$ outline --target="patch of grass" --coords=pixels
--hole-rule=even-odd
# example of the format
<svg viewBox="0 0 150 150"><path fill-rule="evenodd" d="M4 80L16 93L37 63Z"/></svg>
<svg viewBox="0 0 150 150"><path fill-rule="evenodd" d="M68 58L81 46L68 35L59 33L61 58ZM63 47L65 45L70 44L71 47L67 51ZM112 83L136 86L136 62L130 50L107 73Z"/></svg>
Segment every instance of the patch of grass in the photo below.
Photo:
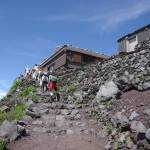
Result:
<svg viewBox="0 0 150 150"><path fill-rule="evenodd" d="M36 92L36 88L33 86L28 86L23 88L22 88L20 92L20 96L24 98L30 95L31 93L31 95Z"/></svg>
<svg viewBox="0 0 150 150"><path fill-rule="evenodd" d="M7 144L6 140L5 140L1 138L0 139L0 150L7 150Z"/></svg>
<svg viewBox="0 0 150 150"><path fill-rule="evenodd" d="M14 81L12 87L9 89L8 94L11 94L15 92L17 88L22 82L22 81L18 79Z"/></svg>
<svg viewBox="0 0 150 150"><path fill-rule="evenodd" d="M2 122L6 119L10 121L14 120L18 120L17 121L22 119L25 114L25 111L27 107L25 104L19 104L15 106L11 108L12 109L8 112L4 112L0 111L0 124L2 124Z"/></svg>
<svg viewBox="0 0 150 150"><path fill-rule="evenodd" d="M105 131L106 131L108 135L112 133L112 131L113 127L111 123L107 123L105 127Z"/></svg>
<svg viewBox="0 0 150 150"><path fill-rule="evenodd" d="M72 84L67 87L67 91L68 93L73 92L77 89L76 88L75 85Z"/></svg>
<svg viewBox="0 0 150 150"><path fill-rule="evenodd" d="M25 111L27 107L25 104L18 104L20 105L16 105L14 108L15 119L17 120L17 121L22 119L23 117L24 115L25 117Z"/></svg>
<svg viewBox="0 0 150 150"><path fill-rule="evenodd" d="M32 101L35 102L39 102L39 98L34 92L32 95Z"/></svg>

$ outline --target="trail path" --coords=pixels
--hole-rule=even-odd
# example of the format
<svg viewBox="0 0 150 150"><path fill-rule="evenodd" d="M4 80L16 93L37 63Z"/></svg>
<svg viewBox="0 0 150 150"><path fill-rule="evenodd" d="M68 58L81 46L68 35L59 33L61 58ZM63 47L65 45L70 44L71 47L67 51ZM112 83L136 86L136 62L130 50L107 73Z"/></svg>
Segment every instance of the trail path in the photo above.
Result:
<svg viewBox="0 0 150 150"><path fill-rule="evenodd" d="M86 111L88 109L86 106L82 108L76 108L75 105L71 104L65 104L58 102L53 103L45 102L42 102L34 104L34 109L36 109L40 110L42 114L40 118L32 119L28 125L27 124L27 128L29 131L30 135L22 138L14 142L9 144L9 146L10 150L103 150L107 142L107 138L104 132L101 127L101 124L97 123L97 121L88 117Z"/></svg>

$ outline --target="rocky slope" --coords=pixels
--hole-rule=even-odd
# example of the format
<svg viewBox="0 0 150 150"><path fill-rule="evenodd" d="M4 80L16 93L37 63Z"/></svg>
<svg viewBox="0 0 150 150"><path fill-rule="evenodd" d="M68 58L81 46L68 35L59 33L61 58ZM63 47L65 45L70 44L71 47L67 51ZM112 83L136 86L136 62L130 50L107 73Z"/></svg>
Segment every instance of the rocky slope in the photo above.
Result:
<svg viewBox="0 0 150 150"><path fill-rule="evenodd" d="M107 61L83 67L81 70L77 70L71 71L70 78L66 73L67 79L63 74L62 79L69 85L74 85L76 90L69 96L65 94L63 96L64 101L71 101L71 100L75 103L87 103L90 107L89 113L98 119L103 122L107 129L111 132L109 137L110 139L107 146L111 149L149 149L149 130L150 126L149 121L150 113L149 115L150 107L149 103L150 75L150 49L145 49L137 52L125 55L112 57Z"/></svg>
<svg viewBox="0 0 150 150"><path fill-rule="evenodd" d="M144 49L130 54L114 56L107 61L81 67L77 69L68 69L62 68L56 71L56 75L60 78L61 83L60 92L61 97L59 102L49 102L49 95L41 93L36 82L31 80L29 81L23 80L21 84L20 83L14 93L9 95L1 104L10 107L17 103L22 102L22 99L19 95L22 87L33 85L37 88L35 95L39 98L38 103L33 103L33 95L30 95L23 99L23 101L28 102L28 107L26 111L26 116L19 122L14 124L20 127L19 133L23 133L25 128L27 132L29 131L30 136L16 142L10 144L10 149L19 149L21 145L25 149L32 149L36 144L40 147L47 149L46 145L51 147L53 150L55 146L57 149L99 149L123 149L150 149L149 139L150 141L150 125L149 121L150 113L150 106L149 102L150 90L150 49ZM58 141L60 141L60 145L56 146ZM50 146L48 141L53 141ZM78 138L83 139L79 143ZM14 128L17 133L18 135L18 129ZM73 143L72 148L69 142ZM25 125L21 129L23 122ZM3 128L1 126L0 132ZM53 140L56 138L55 143ZM60 148L62 144L62 148Z"/></svg>

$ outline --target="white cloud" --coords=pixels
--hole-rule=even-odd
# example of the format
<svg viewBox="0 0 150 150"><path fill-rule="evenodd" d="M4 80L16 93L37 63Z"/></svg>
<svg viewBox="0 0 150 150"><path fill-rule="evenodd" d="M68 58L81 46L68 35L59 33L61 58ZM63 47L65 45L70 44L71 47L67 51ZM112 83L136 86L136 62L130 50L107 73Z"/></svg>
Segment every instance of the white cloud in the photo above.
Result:
<svg viewBox="0 0 150 150"><path fill-rule="evenodd" d="M5 95L6 97L7 92L2 90L0 90L0 99L2 99Z"/></svg>
<svg viewBox="0 0 150 150"><path fill-rule="evenodd" d="M132 20L136 19L137 18L150 11L150 1L140 1L134 5L132 5L127 8L120 9L115 11L108 14L106 14L106 19L104 19L104 24L103 28L106 29L110 28L111 27L115 27L122 23Z"/></svg>
<svg viewBox="0 0 150 150"><path fill-rule="evenodd" d="M75 13L57 15L46 17L40 18L36 20L43 21L49 21L53 22L60 21L68 21L81 22L85 22L97 25L99 25L100 28L104 30L116 27L122 23L124 23L128 21L133 20L137 18L150 11L150 0L137 0L130 2L128 5L123 5L125 4L120 3L120 7L116 6L118 5L112 7L111 9L106 9L102 11L100 11L100 7L99 6L95 6L94 10L97 10L93 12L93 7L91 7L91 12L90 14L88 9L87 13L81 10L78 12L73 12ZM130 4L131 3L131 6Z"/></svg>

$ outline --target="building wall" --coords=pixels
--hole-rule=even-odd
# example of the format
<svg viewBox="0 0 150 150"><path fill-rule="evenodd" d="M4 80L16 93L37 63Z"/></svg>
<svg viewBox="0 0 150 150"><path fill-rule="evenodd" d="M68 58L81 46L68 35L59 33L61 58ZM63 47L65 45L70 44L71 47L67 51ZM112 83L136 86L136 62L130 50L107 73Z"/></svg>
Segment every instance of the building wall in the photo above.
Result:
<svg viewBox="0 0 150 150"><path fill-rule="evenodd" d="M49 69L48 68L52 67L52 65L54 70L60 67L61 66L65 65L66 63L66 54L63 50L63 52L57 56L48 63L43 67L44 71L48 71Z"/></svg>
<svg viewBox="0 0 150 150"><path fill-rule="evenodd" d="M59 58L55 60L54 65L55 63L54 68L55 69L56 69L66 64L66 54L63 54L63 55L59 57Z"/></svg>
<svg viewBox="0 0 150 150"><path fill-rule="evenodd" d="M119 52L125 52L127 48L126 43L126 39L123 40L119 42L118 41Z"/></svg>
<svg viewBox="0 0 150 150"><path fill-rule="evenodd" d="M150 39L150 27L149 29L142 31L133 35L131 36L133 36L137 35L137 39L138 43L142 43L141 42L148 39L149 37ZM128 38L132 37L130 36L128 37L127 38L127 39L124 39L119 42L118 43L119 52L127 52L127 43Z"/></svg>
<svg viewBox="0 0 150 150"><path fill-rule="evenodd" d="M136 35L138 35L138 43L142 42L143 41L148 39L149 37L150 39L150 27L149 29L142 31L144 32L140 32Z"/></svg>

